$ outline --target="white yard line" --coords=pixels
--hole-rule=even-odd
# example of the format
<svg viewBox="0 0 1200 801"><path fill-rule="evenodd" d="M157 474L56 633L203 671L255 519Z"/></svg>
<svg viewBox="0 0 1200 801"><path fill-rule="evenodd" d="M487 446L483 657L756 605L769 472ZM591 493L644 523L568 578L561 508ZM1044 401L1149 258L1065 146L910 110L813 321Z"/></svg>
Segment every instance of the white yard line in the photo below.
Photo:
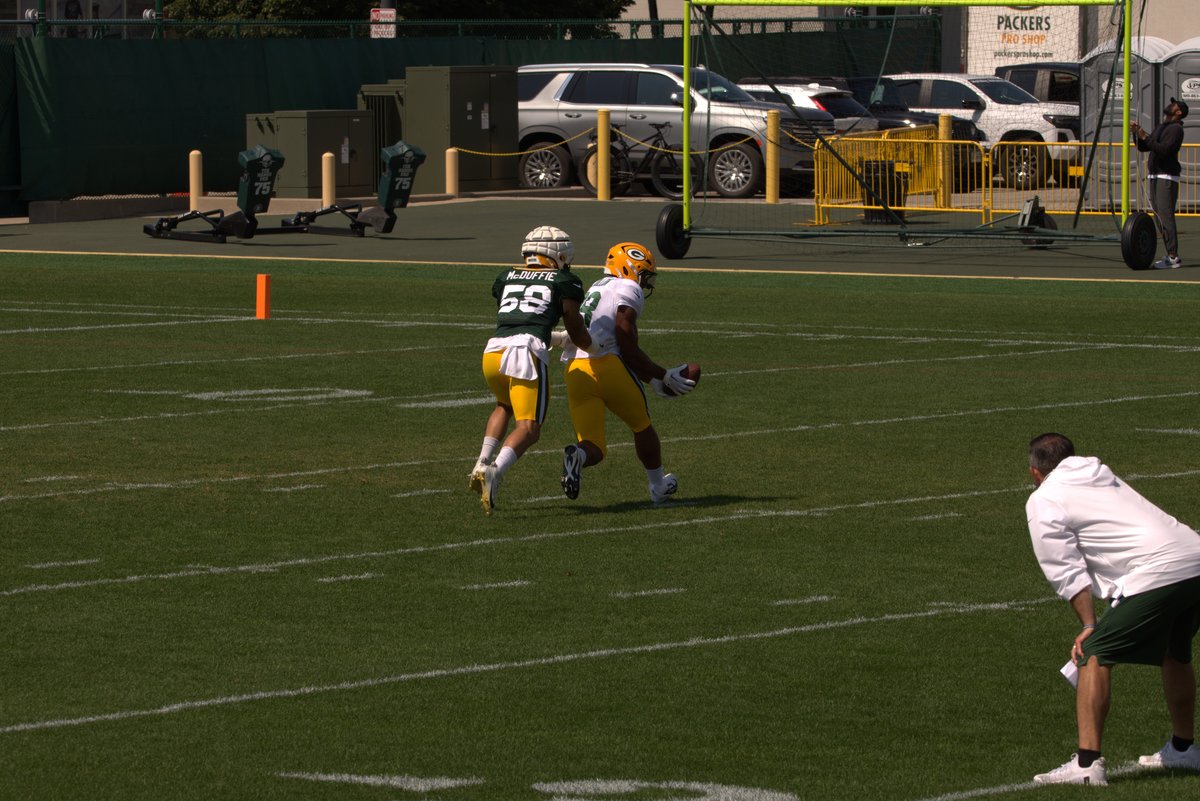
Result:
<svg viewBox="0 0 1200 801"><path fill-rule="evenodd" d="M314 579L318 583L338 583L342 582L368 580L383 577L381 573L368 572L360 574L325 577Z"/></svg>
<svg viewBox="0 0 1200 801"><path fill-rule="evenodd" d="M242 323L256 321L252 315L243 317L216 317L192 320L166 321L156 322L74 326L13 329L0 329L0 335L10 335L56 333L103 330L108 330L138 328L146 328L235 322Z"/></svg>
<svg viewBox="0 0 1200 801"><path fill-rule="evenodd" d="M922 799L919 801L967 801L968 799L981 798L1047 787L1030 781L954 792ZM1147 769L1134 762L1128 762L1110 770L1106 773L1110 778L1146 770ZM1083 792L1096 792L1091 790Z"/></svg>
<svg viewBox="0 0 1200 801"><path fill-rule="evenodd" d="M728 514L588 529L570 529L565 531L536 533L519 536L493 537L367 552L339 553L262 563L242 564L233 566L193 568L175 571L24 586L0 590L0 598L37 593L105 586L127 585L155 581L165 581L204 576L244 574L349 561L385 559L422 554L590 536L728 523L744 520L784 517L820 517L834 512L938 501L957 500L1001 494L1028 492L1030 487L1022 486L999 489L971 491L939 495L863 501L832 506L787 510L739 510Z"/></svg>
<svg viewBox="0 0 1200 801"><path fill-rule="evenodd" d="M1184 392L1041 404L952 411L940 413L815 424L802 424L783 428L761 429L662 438L665 443L708 441L757 436L777 436L782 434L929 421L1006 413L1071 408L1086 408L1098 406L1200 396L1200 391ZM76 495L90 495L104 492L152 489L178 489L215 484L307 476L447 463L462 461L461 456L442 459L417 460L371 465L338 467L279 474L249 475L219 478L204 478L173 482L112 482L97 487L24 495L0 495L0 503ZM227 413L231 411L246 412L263 411L252 407L145 416L149 419ZM356 398L338 403L360 403L396 399ZM318 405L325 402L278 405L282 407ZM547 454L551 450L534 450L533 454ZM613 447L629 447L629 443L615 443ZM0 432L14 430L14 427L0 427ZM78 421L78 425L103 421ZM1194 471L1183 471L1177 475L1191 475Z"/></svg>
<svg viewBox="0 0 1200 801"><path fill-rule="evenodd" d="M686 588L662 588L658 589L651 589L639 591L620 591L611 593L611 597L622 599L628 599L644 597L679 594L686 592Z"/></svg>
<svg viewBox="0 0 1200 801"><path fill-rule="evenodd" d="M414 792L426 793L439 790L483 784L484 780L477 778L424 777L317 773L295 772L281 772L273 774L278 778L295 779L311 781L393 788Z"/></svg>
<svg viewBox="0 0 1200 801"><path fill-rule="evenodd" d="M405 683L461 676L486 674L553 666L586 661L666 652L766 640L854 627L995 611L1027 610L1055 598L1041 598L986 604L979 604L905 612L869 617L862 616L749 633L704 637L560 654L552 656L481 664L470 664L328 684L266 690L169 703L158 707L117 711L93 715L32 721L0 726L0 735L56 729L144 718L163 717L196 710L230 706L261 701L311 697L316 695L376 688Z"/></svg>
<svg viewBox="0 0 1200 801"><path fill-rule="evenodd" d="M167 412L121 417L97 418L61 421L49 423L32 423L0 427L0 433L17 432L121 423L140 422L151 420L178 419L229 413L260 413L269 411L339 404L366 403L380 403L409 400L403 396L361 397L339 398L335 400L296 401L258 406L247 406L235 408L208 409L184 412ZM491 395L484 396L471 391L469 401L459 405L494 403L494 399ZM469 392L439 393L445 395L465 395ZM418 408L425 402L413 402Z"/></svg>
<svg viewBox="0 0 1200 801"><path fill-rule="evenodd" d="M87 565L98 564L102 561L96 557L92 559L82 559L66 561L56 561L24 565L25 568L38 570L65 567L82 566Z"/></svg>
<svg viewBox="0 0 1200 801"><path fill-rule="evenodd" d="M495 537L376 551L329 554L263 563L188 568L174 571L21 586L0 590L0 598L40 593L106 586L130 585L154 581L168 581L199 577L273 572L282 569L351 561L389 559L406 556L579 537L727 523L745 520L785 517L821 517L832 513L889 506L898 506L1028 492L1028 485L1005 488L889 499L869 500L829 506L787 510L740 510L728 514L618 526L536 533L515 537ZM1130 479L1155 479L1185 477L1200 474L1199 470L1157 474L1133 474Z"/></svg>
<svg viewBox="0 0 1200 801"><path fill-rule="evenodd" d="M476 343L459 345L434 345L397 348L311 352L302 353L220 359L175 360L96 366L36 369L0 372L0 376L36 375L64 373L106 371L202 365L231 364L254 362L266 362L324 358L339 358L349 356L388 354L425 351L444 351L456 349L479 349Z"/></svg>
<svg viewBox="0 0 1200 801"><path fill-rule="evenodd" d="M781 606L804 605L815 603L829 602L835 599L834 596L822 595L816 595L803 598L793 599L783 599L770 602L771 606Z"/></svg>
<svg viewBox="0 0 1200 801"><path fill-rule="evenodd" d="M439 494L449 494L453 490L446 488L429 488L392 494L391 497L398 498L418 497Z"/></svg>
<svg viewBox="0 0 1200 801"><path fill-rule="evenodd" d="M460 590L473 591L496 589L518 588L523 587L530 586L531 582L527 580L514 580L512 581L464 585L459 587Z"/></svg>

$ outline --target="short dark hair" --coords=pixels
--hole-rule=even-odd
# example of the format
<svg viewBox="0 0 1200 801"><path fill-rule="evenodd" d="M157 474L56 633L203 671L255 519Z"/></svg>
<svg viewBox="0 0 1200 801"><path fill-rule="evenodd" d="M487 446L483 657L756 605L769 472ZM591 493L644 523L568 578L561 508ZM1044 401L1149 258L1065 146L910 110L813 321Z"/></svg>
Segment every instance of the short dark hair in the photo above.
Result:
<svg viewBox="0 0 1200 801"><path fill-rule="evenodd" d="M1029 464L1044 475L1048 474L1060 464L1065 458L1075 455L1075 448L1070 439L1063 435L1056 433L1044 433L1032 439L1029 446Z"/></svg>

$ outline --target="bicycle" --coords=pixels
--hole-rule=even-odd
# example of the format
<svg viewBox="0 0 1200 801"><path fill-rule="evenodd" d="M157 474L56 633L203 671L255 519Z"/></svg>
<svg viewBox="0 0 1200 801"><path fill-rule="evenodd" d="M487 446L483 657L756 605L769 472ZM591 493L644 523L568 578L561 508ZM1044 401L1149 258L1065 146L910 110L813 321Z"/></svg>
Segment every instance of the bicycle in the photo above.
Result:
<svg viewBox="0 0 1200 801"><path fill-rule="evenodd" d="M622 134L620 125L614 125L610 158L610 195L614 197L626 194L634 183L639 181L651 191L665 198L680 201L683 197L683 154L673 149L663 132L671 127L671 123L650 123L656 134L647 142L640 142ZM592 196L597 195L596 178L598 153L595 134L578 170L581 183ZM693 195L698 193L703 176L703 161L694 154L690 156ZM646 146L644 154L634 154L634 144Z"/></svg>

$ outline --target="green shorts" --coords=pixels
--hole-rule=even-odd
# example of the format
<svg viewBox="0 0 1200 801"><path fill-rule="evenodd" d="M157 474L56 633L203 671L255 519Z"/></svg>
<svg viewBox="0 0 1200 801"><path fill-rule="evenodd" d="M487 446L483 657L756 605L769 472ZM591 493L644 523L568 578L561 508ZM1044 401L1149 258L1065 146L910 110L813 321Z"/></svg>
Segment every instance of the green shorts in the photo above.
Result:
<svg viewBox="0 0 1200 801"><path fill-rule="evenodd" d="M1184 581L1121 599L1100 618L1094 633L1083 642L1079 665L1085 664L1093 655L1101 665L1121 664L1140 664L1162 666L1166 654L1184 664L1192 661L1192 641L1200 627L1200 576Z"/></svg>

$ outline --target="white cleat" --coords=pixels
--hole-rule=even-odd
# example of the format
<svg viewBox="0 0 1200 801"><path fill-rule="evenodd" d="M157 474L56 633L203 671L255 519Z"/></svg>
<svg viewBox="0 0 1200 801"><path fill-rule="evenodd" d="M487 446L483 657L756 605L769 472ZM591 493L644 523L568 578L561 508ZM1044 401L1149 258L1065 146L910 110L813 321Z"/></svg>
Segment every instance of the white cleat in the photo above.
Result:
<svg viewBox="0 0 1200 801"><path fill-rule="evenodd" d="M491 516L495 508L497 495L501 477L494 465L489 465L484 468L482 479L481 500L481 504L486 515Z"/></svg>
<svg viewBox="0 0 1200 801"><path fill-rule="evenodd" d="M650 494L652 502L655 506L665 503L669 498L677 492L678 488L678 481L675 475L667 473L659 484L650 486Z"/></svg>
<svg viewBox="0 0 1200 801"><path fill-rule="evenodd" d="M1104 757L1098 758L1089 768L1083 768L1079 766L1077 753L1066 763L1048 772L1034 776L1033 781L1038 784L1079 784L1095 786L1107 786L1107 775Z"/></svg>
<svg viewBox="0 0 1200 801"><path fill-rule="evenodd" d="M1194 744L1184 751L1177 751L1169 741L1161 750L1153 754L1140 756L1138 762L1140 766L1150 768L1162 768L1170 770L1179 770L1200 771L1200 750Z"/></svg>
<svg viewBox="0 0 1200 801"><path fill-rule="evenodd" d="M489 463L481 459L475 463L469 474L469 487L476 495L481 495L483 488L484 472Z"/></svg>
<svg viewBox="0 0 1200 801"><path fill-rule="evenodd" d="M564 449L562 476L560 482L566 498L574 500L579 496L581 481L581 475L586 456L582 448L575 445L568 445Z"/></svg>

